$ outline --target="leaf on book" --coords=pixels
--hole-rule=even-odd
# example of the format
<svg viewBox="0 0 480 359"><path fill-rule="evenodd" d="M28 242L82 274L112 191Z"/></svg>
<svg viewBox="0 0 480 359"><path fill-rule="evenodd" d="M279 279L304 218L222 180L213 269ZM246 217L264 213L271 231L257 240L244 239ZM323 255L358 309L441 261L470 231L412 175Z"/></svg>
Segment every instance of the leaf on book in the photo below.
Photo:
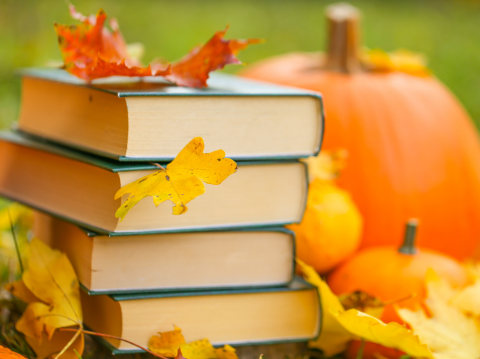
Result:
<svg viewBox="0 0 480 359"><path fill-rule="evenodd" d="M162 332L157 335L151 337L149 341L148 348L153 352L160 355L172 358L181 359L238 359L235 349L229 345L226 345L222 348L214 348L208 339L198 340L187 344L179 327L174 326L174 331Z"/></svg>
<svg viewBox="0 0 480 359"><path fill-rule="evenodd" d="M55 28L61 53L65 64L65 69L70 73L87 81L110 76L133 76L137 77L150 76L163 76L170 81L178 85L201 88L207 86L206 82L211 71L220 69L229 64L241 64L236 55L250 45L262 42L258 39L236 40L225 40L224 36L228 28L222 31L218 31L205 45L196 47L183 58L172 65L155 63L146 67L142 66L137 56L133 56L134 53L144 53L132 50L126 43L115 19L110 20L110 30L104 26L107 18L106 13L100 9L96 15L84 16L76 11L73 5L69 5L71 15L74 19L79 20L82 24L74 25L63 25L55 24Z"/></svg>
<svg viewBox="0 0 480 359"><path fill-rule="evenodd" d="M2 346L0 346L0 358L5 359L26 359L25 357L17 353L12 351L9 349Z"/></svg>
<svg viewBox="0 0 480 359"><path fill-rule="evenodd" d="M244 49L249 45L261 42L259 39L235 40L226 40L224 37L228 29L228 27L223 30L216 32L210 40L202 46L197 46L188 54L183 58L171 65L171 73L165 76L168 80L178 85L199 88L206 87L209 72L224 68L227 64L242 64L236 57L237 53Z"/></svg>
<svg viewBox="0 0 480 359"><path fill-rule="evenodd" d="M27 340L40 358L46 357L63 349L74 335L70 333L60 333L55 329L77 325L82 322L82 312L80 300L79 284L73 268L65 254L51 248L38 239L34 238L28 248L27 265L21 280L7 285L6 289L28 304L22 316L16 323L17 330L25 334ZM83 336L79 336L72 347L70 347L64 355L65 358L77 358L73 351L74 347L80 354L83 350Z"/></svg>
<svg viewBox="0 0 480 359"><path fill-rule="evenodd" d="M101 9L96 15L84 16L77 12L73 5L69 5L71 16L83 23L76 25L65 25L55 24L55 28L61 53L65 64L65 69L71 74L89 81L98 78L110 76L164 76L170 72L168 66L161 69L157 67L153 73L150 66L142 67L138 59L130 56L127 45L115 19L110 20L111 31L104 26L108 15Z"/></svg>
<svg viewBox="0 0 480 359"><path fill-rule="evenodd" d="M123 219L128 212L142 199L151 195L156 206L167 200L174 202L173 214L180 215L187 211L187 203L205 192L205 188L202 182L215 185L221 184L227 177L236 172L237 166L234 160L225 157L225 151L219 150L209 153L203 153L205 143L201 137L196 137L188 144L166 168L143 177L121 188L115 195L116 200L125 194L130 194L126 201L116 211L115 217Z"/></svg>
<svg viewBox="0 0 480 359"><path fill-rule="evenodd" d="M464 301L465 292L467 297L471 295L474 285L459 289L453 289L447 280L439 278L430 268L426 280L427 294L425 305L428 310L426 314L422 309L415 311L407 309L397 309L398 314L429 347L432 351L434 357L440 359L475 358L480 357L480 332L478 318L474 308L478 306L479 297L472 301Z"/></svg>
<svg viewBox="0 0 480 359"><path fill-rule="evenodd" d="M412 331L397 323L393 322L387 324L372 316L356 309L345 310L340 301L333 293L325 282L320 277L312 267L297 259L297 262L307 281L319 288L319 292L321 299L323 316L322 329L320 336L315 340L308 343L312 347L321 349L327 357L343 352L346 349L348 342L359 337L371 342L379 344L387 347L398 349L411 356L425 358L434 358L426 345L422 344L417 336L412 333Z"/></svg>

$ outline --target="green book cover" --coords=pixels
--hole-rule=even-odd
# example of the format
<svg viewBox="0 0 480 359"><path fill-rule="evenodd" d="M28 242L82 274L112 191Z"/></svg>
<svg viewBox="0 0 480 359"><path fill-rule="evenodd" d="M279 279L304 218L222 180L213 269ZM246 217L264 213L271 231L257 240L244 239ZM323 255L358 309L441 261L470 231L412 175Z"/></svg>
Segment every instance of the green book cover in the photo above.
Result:
<svg viewBox="0 0 480 359"><path fill-rule="evenodd" d="M226 287L225 290L241 289L248 290L246 289L267 288L273 288L281 286L289 286L295 278L295 260L296 256L295 233L287 228L281 227L268 227L264 228L254 229L250 228L237 230L220 231L223 232L241 232L248 236L248 232L281 232L291 235L292 247L293 252L292 255L293 260L291 264L291 276L290 280L284 283L271 285L267 284L234 286ZM188 292L209 291L220 290L221 286L213 287L189 287L158 289L159 288L137 289L113 290L90 290L80 283L82 290L91 295L134 295L150 293L171 293ZM102 236L100 234L81 227L79 228L89 237L93 237Z"/></svg>
<svg viewBox="0 0 480 359"><path fill-rule="evenodd" d="M0 140L10 143L64 157L100 168L109 172L116 173L135 171L157 170L159 168L152 163L121 162L75 150L69 147L52 144L50 141L33 139L29 136L25 136L16 132L8 131L2 131L0 134ZM14 195L3 191L2 195L12 200L17 201L61 219L69 221L79 226L104 235L113 236L118 236L142 234L186 232L205 231L222 231L231 229L236 230L247 228L257 229L274 226L292 224L292 221L278 223L276 222L255 223L244 225L218 226L214 225L200 227L165 229L160 230L110 231L91 224L83 222L60 212L55 212L34 204L26 200L21 200ZM290 163L301 163L304 170L305 186L308 187L308 179L307 166L296 160L286 160L282 161L239 161L238 165L240 168L244 166L263 166ZM303 210L306 206L306 191L302 202ZM162 162L163 167L169 163Z"/></svg>
<svg viewBox="0 0 480 359"><path fill-rule="evenodd" d="M232 148L230 157L235 160L277 160L302 158L318 154L323 137L324 115L322 96L316 92L260 82L220 73L213 73L208 81L210 87L199 89L175 86L158 77L128 79L115 77L96 80L90 84L59 69L30 68L20 71L23 77L22 104L18 126L18 130L78 149L120 161L172 161L171 146L178 147L181 139L201 136L214 145L222 143ZM243 99L241 104L223 103L226 98ZM172 99L192 98L177 105L172 105ZM122 137L122 145L110 139L112 133L117 138ZM137 101L155 98L154 102L133 104ZM225 138L236 136L236 143L225 142ZM30 84L33 80L43 81L43 86ZM199 97L206 107L194 103ZM102 123L101 127L95 127L94 123ZM57 105L62 95L62 106ZM99 133L107 134L101 140ZM56 83L61 89L51 86ZM258 98L266 98L258 103Z"/></svg>
<svg viewBox="0 0 480 359"><path fill-rule="evenodd" d="M298 291L307 291L314 290L318 296L317 323L315 333L309 337L290 339L283 338L267 340L238 342L229 344L234 346L251 345L257 345L281 343L296 342L311 340L317 338L321 331L322 315L321 300L318 288L305 281L303 278L297 276L289 285L284 287L264 288L242 288L223 290L200 291L188 292L172 292L166 293L162 292L129 294L108 295L114 302L133 301L139 301L146 300L147 303L150 299L163 298L178 298L196 296L213 296L220 295L243 294L270 293L274 293ZM119 349L114 346L103 338L94 338L100 343L105 346L115 354L142 353L142 349ZM235 323L229 323L229 325L235 325ZM88 323L85 324L88 328Z"/></svg>

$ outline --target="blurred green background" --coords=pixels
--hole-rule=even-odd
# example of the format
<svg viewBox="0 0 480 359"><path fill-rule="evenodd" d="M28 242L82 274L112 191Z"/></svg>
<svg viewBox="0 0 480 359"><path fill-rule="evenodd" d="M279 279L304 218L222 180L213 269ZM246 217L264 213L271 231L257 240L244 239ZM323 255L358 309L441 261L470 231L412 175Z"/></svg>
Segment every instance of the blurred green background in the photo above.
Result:
<svg viewBox="0 0 480 359"><path fill-rule="evenodd" d="M127 42L143 42L146 48L144 63L161 56L171 62L184 55L195 45L206 41L216 31L230 24L230 29L227 37L236 38L257 37L267 39L266 44L253 46L240 54L240 59L248 63L270 56L292 51L316 51L324 49L325 37L324 9L333 1L310 0L178 0L174 1L158 0L84 0L72 2L84 14L94 13L101 7L111 16L117 18ZM370 48L380 48L389 51L400 47L427 54L431 70L457 95L480 128L480 14L480 1L456 0L351 0L363 13L363 43ZM44 66L48 61L61 60L53 27L54 22L72 24L76 22L70 18L66 3L62 0L0 0L0 127L7 127L17 118L20 93L19 80L14 74L15 68L27 66ZM239 66L230 66L226 71L235 73Z"/></svg>

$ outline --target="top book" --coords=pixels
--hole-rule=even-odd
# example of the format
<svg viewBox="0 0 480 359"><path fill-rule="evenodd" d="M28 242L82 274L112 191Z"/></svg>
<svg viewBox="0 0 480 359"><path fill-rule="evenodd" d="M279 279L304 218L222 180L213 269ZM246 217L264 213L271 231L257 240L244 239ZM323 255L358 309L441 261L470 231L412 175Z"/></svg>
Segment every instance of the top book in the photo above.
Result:
<svg viewBox="0 0 480 359"><path fill-rule="evenodd" d="M122 161L168 161L173 159L192 138L201 136L206 144L206 152L222 148L230 159L238 160L292 159L316 155L320 150L323 131L323 108L321 95L317 93L242 79L232 75L212 74L206 89L197 89L174 86L159 78L132 79L112 78L89 84L59 69L27 69L22 72L22 101L18 130L65 145Z"/></svg>

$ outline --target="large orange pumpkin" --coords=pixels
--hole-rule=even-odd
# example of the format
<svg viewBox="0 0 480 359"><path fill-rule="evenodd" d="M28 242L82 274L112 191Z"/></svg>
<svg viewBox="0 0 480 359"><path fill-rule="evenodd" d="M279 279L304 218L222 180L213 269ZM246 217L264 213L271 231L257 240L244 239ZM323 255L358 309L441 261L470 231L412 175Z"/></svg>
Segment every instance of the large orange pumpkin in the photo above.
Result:
<svg viewBox="0 0 480 359"><path fill-rule="evenodd" d="M431 268L440 276L446 278L453 286L460 287L467 283L468 275L464 267L454 259L444 254L424 249L420 250L415 247L415 240L417 220L410 220L407 224L403 245L399 248L391 246L384 246L368 248L360 251L333 271L328 277L328 284L333 292L338 295L350 293L360 290L369 294L385 302L403 299L415 293L414 297L395 303L401 307L415 309L425 296L425 278L427 270ZM386 305L382 319L386 322L394 321L402 322L395 311L393 305Z"/></svg>
<svg viewBox="0 0 480 359"><path fill-rule="evenodd" d="M293 53L262 61L247 68L241 75L252 78L319 91L324 95L326 114L326 127L323 149L347 148L350 155L349 165L337 183L349 191L363 216L365 224L362 247L384 244L399 244L404 218L417 217L423 222L419 240L421 246L444 252L461 259L471 256L480 240L480 146L476 131L467 114L451 93L433 76L421 77L398 71L382 72L369 71L362 66L359 53L358 13L352 7L335 5L327 12L330 34L327 54Z"/></svg>

